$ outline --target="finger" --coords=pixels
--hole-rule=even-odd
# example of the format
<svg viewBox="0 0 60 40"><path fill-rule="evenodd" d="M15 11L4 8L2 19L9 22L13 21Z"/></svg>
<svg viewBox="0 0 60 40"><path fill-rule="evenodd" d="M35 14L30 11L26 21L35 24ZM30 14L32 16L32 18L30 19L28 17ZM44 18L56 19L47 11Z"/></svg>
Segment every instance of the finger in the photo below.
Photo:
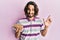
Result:
<svg viewBox="0 0 60 40"><path fill-rule="evenodd" d="M52 19L50 17L49 21L52 22Z"/></svg>
<svg viewBox="0 0 60 40"><path fill-rule="evenodd" d="M43 20L44 22L44 17Z"/></svg>
<svg viewBox="0 0 60 40"><path fill-rule="evenodd" d="M16 28L16 25L11 26L14 28Z"/></svg>
<svg viewBox="0 0 60 40"><path fill-rule="evenodd" d="M49 15L48 18L49 21L52 22L51 15Z"/></svg>
<svg viewBox="0 0 60 40"><path fill-rule="evenodd" d="M43 22L45 25L45 19L43 17Z"/></svg>
<svg viewBox="0 0 60 40"><path fill-rule="evenodd" d="M17 24L15 24L14 27L17 27Z"/></svg>
<svg viewBox="0 0 60 40"><path fill-rule="evenodd" d="M52 16L50 15L46 18L48 19Z"/></svg>
<svg viewBox="0 0 60 40"><path fill-rule="evenodd" d="M18 29L16 29L16 32L18 32Z"/></svg>
<svg viewBox="0 0 60 40"><path fill-rule="evenodd" d="M47 21L51 19L50 16L52 15L49 15L46 20Z"/></svg>

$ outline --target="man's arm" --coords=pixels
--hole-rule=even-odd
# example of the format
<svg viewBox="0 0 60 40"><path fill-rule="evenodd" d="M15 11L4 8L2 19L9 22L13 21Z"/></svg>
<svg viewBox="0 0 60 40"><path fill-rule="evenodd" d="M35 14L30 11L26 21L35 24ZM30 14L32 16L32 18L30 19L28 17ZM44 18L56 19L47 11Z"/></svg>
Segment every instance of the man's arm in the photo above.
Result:
<svg viewBox="0 0 60 40"><path fill-rule="evenodd" d="M18 38L20 37L20 33L22 32L18 31L16 32L15 33L15 37Z"/></svg>
<svg viewBox="0 0 60 40"><path fill-rule="evenodd" d="M44 23L45 26L43 30L40 31L42 36L45 36L46 35L48 30L48 26L50 25L52 21L50 17L50 15L49 15L46 21L43 19Z"/></svg>
<svg viewBox="0 0 60 40"><path fill-rule="evenodd" d="M44 29L40 31L42 36L45 36L46 35L48 30L47 26L46 25Z"/></svg>
<svg viewBox="0 0 60 40"><path fill-rule="evenodd" d="M15 24L14 27L16 29L15 32L15 37L18 38L20 37L20 33L22 32L23 26L19 24Z"/></svg>

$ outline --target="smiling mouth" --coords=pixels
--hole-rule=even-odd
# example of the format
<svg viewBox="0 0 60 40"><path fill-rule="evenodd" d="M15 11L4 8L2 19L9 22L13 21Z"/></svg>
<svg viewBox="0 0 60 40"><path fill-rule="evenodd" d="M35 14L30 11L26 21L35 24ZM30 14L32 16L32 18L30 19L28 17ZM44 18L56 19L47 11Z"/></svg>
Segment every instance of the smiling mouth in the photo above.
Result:
<svg viewBox="0 0 60 40"><path fill-rule="evenodd" d="M29 18L34 17L33 15L31 16L32 15L28 15Z"/></svg>
<svg viewBox="0 0 60 40"><path fill-rule="evenodd" d="M32 18L30 17L34 17L33 13L27 13L27 17Z"/></svg>

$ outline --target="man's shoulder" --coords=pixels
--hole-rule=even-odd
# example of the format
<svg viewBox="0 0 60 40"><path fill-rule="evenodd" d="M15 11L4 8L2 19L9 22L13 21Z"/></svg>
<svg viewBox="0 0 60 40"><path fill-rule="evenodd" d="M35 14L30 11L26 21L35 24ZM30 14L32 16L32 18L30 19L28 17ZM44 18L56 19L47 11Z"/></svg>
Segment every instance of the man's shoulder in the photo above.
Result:
<svg viewBox="0 0 60 40"><path fill-rule="evenodd" d="M43 20L41 18L37 17L34 18L37 20Z"/></svg>
<svg viewBox="0 0 60 40"><path fill-rule="evenodd" d="M24 21L28 18L20 18L19 21Z"/></svg>
<svg viewBox="0 0 60 40"><path fill-rule="evenodd" d="M35 20L39 22L43 22L43 18L36 17Z"/></svg>

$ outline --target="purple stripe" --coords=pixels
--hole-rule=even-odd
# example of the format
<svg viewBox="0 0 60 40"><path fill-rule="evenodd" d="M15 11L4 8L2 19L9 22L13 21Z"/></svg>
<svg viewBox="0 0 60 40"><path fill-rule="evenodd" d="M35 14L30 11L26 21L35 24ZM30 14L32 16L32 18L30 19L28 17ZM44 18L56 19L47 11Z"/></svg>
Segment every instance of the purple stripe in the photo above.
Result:
<svg viewBox="0 0 60 40"><path fill-rule="evenodd" d="M28 19L26 18L20 18L22 19L18 19L21 20Z"/></svg>
<svg viewBox="0 0 60 40"><path fill-rule="evenodd" d="M28 19L26 20L30 21L28 18L29 17L23 18L19 19L20 20ZM35 21L35 19L40 19L38 17L34 17L33 21Z"/></svg>
<svg viewBox="0 0 60 40"><path fill-rule="evenodd" d="M44 25L42 24L35 24L33 25L25 25L24 28L31 27L42 27Z"/></svg>
<svg viewBox="0 0 60 40"><path fill-rule="evenodd" d="M40 34L41 33L36 33L38 34L22 34L20 35L27 36L36 36Z"/></svg>
<svg viewBox="0 0 60 40"><path fill-rule="evenodd" d="M32 21L35 21L35 19L40 19L38 17L34 17ZM30 21L28 17L26 18L29 22Z"/></svg>

